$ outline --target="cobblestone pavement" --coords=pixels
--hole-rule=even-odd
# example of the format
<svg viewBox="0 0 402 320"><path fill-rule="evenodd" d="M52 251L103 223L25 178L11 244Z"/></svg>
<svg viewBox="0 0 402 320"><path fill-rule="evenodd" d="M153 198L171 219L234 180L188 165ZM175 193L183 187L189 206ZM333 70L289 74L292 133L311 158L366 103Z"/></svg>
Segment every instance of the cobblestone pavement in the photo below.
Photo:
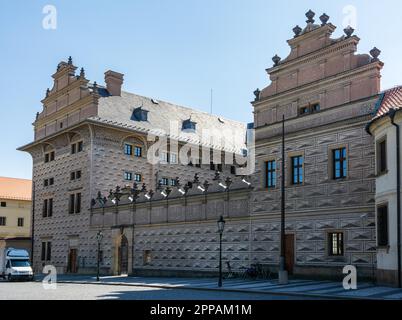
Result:
<svg viewBox="0 0 402 320"><path fill-rule="evenodd" d="M288 285L279 285L276 280L266 281L262 280L250 281L252 280L230 279L224 280L223 288L219 289L217 286L217 279L203 279L161 278L129 277L111 277L101 277L101 283L118 285L119 284L163 288L175 288L198 289L213 291L235 292L262 293L278 295L279 294L308 297L347 299L402 299L402 290L396 288L377 286L370 283L358 283L358 289L348 291L343 288L342 282L302 280L291 280ZM95 277L87 276L60 276L58 281L63 281L79 283L87 283L96 282Z"/></svg>
<svg viewBox="0 0 402 320"><path fill-rule="evenodd" d="M0 281L0 300L103 300L182 300L283 300L295 299L289 296L261 294L253 294L237 292L222 292L218 291L214 292L198 290L178 289L148 288L141 286L140 287L129 285L105 285L85 284L71 283L67 284L58 282L56 290L45 290L40 282L15 282L9 283L4 281Z"/></svg>

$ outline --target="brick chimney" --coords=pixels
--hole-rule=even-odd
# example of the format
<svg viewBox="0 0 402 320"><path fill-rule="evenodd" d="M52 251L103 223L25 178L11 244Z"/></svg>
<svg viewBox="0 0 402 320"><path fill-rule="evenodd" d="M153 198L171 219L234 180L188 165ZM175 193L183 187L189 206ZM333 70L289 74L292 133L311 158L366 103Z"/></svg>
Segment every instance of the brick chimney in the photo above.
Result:
<svg viewBox="0 0 402 320"><path fill-rule="evenodd" d="M124 74L109 70L110 71L105 72L105 79L106 87L109 93L113 96L121 96L121 88L124 81Z"/></svg>

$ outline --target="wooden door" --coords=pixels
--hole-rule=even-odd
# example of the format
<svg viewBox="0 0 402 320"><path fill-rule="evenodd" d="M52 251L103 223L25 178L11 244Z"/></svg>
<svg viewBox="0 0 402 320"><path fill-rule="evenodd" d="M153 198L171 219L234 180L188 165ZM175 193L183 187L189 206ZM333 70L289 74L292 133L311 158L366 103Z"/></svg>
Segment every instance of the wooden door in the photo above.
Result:
<svg viewBox="0 0 402 320"><path fill-rule="evenodd" d="M286 271L287 269L289 275L291 275L293 274L294 264L294 253L295 247L294 238L294 234L287 234L286 237L285 241L286 245L285 257L286 261Z"/></svg>
<svg viewBox="0 0 402 320"><path fill-rule="evenodd" d="M70 249L69 256L68 271L71 273L77 273L78 270L77 265L77 249Z"/></svg>
<svg viewBox="0 0 402 320"><path fill-rule="evenodd" d="M123 235L119 249L119 274L128 274L128 242L127 238Z"/></svg>

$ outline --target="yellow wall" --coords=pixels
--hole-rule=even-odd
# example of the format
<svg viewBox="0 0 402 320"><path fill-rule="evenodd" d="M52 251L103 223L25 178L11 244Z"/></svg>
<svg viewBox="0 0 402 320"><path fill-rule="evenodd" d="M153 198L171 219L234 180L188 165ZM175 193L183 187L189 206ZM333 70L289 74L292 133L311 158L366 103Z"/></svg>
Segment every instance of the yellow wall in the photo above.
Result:
<svg viewBox="0 0 402 320"><path fill-rule="evenodd" d="M20 237L30 237L31 231L31 201L15 200L0 199L0 202L6 202L7 206L2 208L0 205L0 217L6 217L6 226L0 226L0 239L5 237L9 238ZM18 227L18 218L24 218L24 227Z"/></svg>

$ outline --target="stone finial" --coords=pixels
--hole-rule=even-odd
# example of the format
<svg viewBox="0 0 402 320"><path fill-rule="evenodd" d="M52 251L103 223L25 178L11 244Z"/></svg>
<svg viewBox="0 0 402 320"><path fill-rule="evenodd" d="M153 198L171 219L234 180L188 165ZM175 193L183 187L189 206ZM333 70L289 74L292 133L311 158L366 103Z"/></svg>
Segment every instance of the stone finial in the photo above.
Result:
<svg viewBox="0 0 402 320"><path fill-rule="evenodd" d="M48 88L47 87L46 94L46 98L49 97L50 93L50 89Z"/></svg>
<svg viewBox="0 0 402 320"><path fill-rule="evenodd" d="M73 63L72 58L73 57L69 56L68 61L68 65L72 65Z"/></svg>
<svg viewBox="0 0 402 320"><path fill-rule="evenodd" d="M39 117L40 113L38 111L36 114L36 121Z"/></svg>
<svg viewBox="0 0 402 320"><path fill-rule="evenodd" d="M297 37L301 34L302 30L302 29L301 27L297 25L297 26L293 28L293 31L295 35L294 37L296 38Z"/></svg>
<svg viewBox="0 0 402 320"><path fill-rule="evenodd" d="M305 22L307 23L311 23L313 24L315 22L314 17L315 17L315 13L310 9L306 14L306 17L309 19Z"/></svg>
<svg viewBox="0 0 402 320"><path fill-rule="evenodd" d="M275 55L272 59L272 60L274 63L274 65L275 67L279 65L279 63L281 60L281 58L277 55Z"/></svg>
<svg viewBox="0 0 402 320"><path fill-rule="evenodd" d="M330 17L325 13L324 14L320 16L320 20L322 24L322 26L326 25Z"/></svg>
<svg viewBox="0 0 402 320"><path fill-rule="evenodd" d="M98 88L96 80L93 85L93 91L94 93L98 93Z"/></svg>
<svg viewBox="0 0 402 320"><path fill-rule="evenodd" d="M260 92L261 92L258 88L254 91L255 99L254 101L258 101L260 97Z"/></svg>
<svg viewBox="0 0 402 320"><path fill-rule="evenodd" d="M372 61L379 61L378 57L380 56L381 52L382 51L375 47L370 51L370 55L373 57Z"/></svg>
<svg viewBox="0 0 402 320"><path fill-rule="evenodd" d="M83 79L85 78L85 72L84 68L81 68L80 73L80 78Z"/></svg>
<svg viewBox="0 0 402 320"><path fill-rule="evenodd" d="M345 35L346 33L346 38L350 38L354 32L356 30L354 29L350 26L348 26L348 27L344 29Z"/></svg>

